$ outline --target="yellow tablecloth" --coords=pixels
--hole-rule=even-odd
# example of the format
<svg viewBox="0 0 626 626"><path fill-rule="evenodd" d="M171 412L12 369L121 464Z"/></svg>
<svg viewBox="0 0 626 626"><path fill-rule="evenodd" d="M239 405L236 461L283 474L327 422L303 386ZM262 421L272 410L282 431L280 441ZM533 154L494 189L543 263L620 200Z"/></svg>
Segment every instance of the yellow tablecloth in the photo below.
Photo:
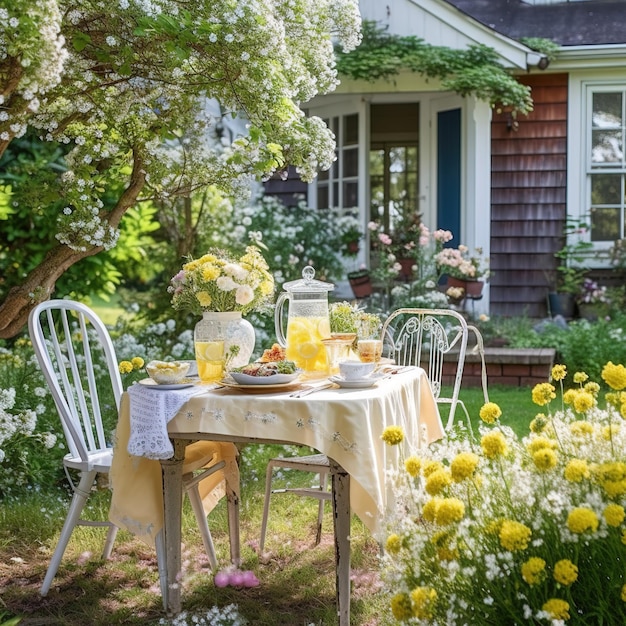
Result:
<svg viewBox="0 0 626 626"><path fill-rule="evenodd" d="M122 397L110 476L112 492L109 520L119 527L129 530L149 545L155 546L155 537L163 526L163 497L161 467L160 461L130 455L126 448L130 433L130 414L129 397L126 392ZM239 472L237 462L237 449L232 443L205 441L201 441L187 446L183 473L190 472L220 460L226 461L224 469L214 473L200 482L199 487L206 515L210 512L224 494L224 475L229 474L231 484L236 487L239 483ZM165 393L160 390L152 393Z"/></svg>

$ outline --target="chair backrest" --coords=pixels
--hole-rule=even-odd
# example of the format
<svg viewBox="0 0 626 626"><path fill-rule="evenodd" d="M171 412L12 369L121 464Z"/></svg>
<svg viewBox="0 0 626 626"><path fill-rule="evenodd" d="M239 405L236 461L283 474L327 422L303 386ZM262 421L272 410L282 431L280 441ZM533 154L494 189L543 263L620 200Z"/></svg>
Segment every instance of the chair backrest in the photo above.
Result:
<svg viewBox="0 0 626 626"><path fill-rule="evenodd" d="M108 330L96 314L85 305L69 300L51 300L37 305L30 313L28 326L36 357L48 384L61 420L71 456L88 464L90 453L108 448L103 425L103 408L105 402L114 403L110 408L117 413L123 388L113 345ZM98 387L95 371L103 366L108 369L110 385Z"/></svg>
<svg viewBox="0 0 626 626"><path fill-rule="evenodd" d="M382 333L385 355L393 358L398 365L415 365L426 370L433 394L437 402L450 404L449 424L453 422L462 380L468 337L468 328L465 318L455 311L446 309L432 309L403 308L393 311L383 324ZM444 362L454 362L456 367L451 398L441 396Z"/></svg>

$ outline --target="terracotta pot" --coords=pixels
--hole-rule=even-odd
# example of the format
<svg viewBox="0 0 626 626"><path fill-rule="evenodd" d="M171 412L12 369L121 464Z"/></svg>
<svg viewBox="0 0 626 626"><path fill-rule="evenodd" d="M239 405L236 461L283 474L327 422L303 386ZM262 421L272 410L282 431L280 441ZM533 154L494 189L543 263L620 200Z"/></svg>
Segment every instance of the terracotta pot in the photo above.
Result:
<svg viewBox="0 0 626 626"><path fill-rule="evenodd" d="M400 258L396 260L401 266L401 270L399 276L402 280L409 281L412 277L413 273L413 269L412 269L416 262L413 258Z"/></svg>
<svg viewBox="0 0 626 626"><path fill-rule="evenodd" d="M484 281L470 280L464 280L449 276L447 279L447 287L459 287L465 289L465 297L473 298L477 298L481 296L484 285Z"/></svg>
<svg viewBox="0 0 626 626"><path fill-rule="evenodd" d="M359 274L361 275L348 276L349 281L354 294L355 298L362 298L371 296L372 292L372 288L371 279L369 274Z"/></svg>

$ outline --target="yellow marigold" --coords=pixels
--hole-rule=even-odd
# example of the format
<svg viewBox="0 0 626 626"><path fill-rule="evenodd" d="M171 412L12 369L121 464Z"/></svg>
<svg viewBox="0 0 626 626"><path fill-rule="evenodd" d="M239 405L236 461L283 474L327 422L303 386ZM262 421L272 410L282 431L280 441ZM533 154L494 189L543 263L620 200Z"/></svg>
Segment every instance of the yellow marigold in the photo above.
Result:
<svg viewBox="0 0 626 626"><path fill-rule="evenodd" d="M495 458L500 455L505 455L508 451L508 447L505 439L503 435L500 431L494 431L484 435L481 439L481 447L485 455L489 458Z"/></svg>
<svg viewBox="0 0 626 626"><path fill-rule="evenodd" d="M391 598L390 604L392 613L395 619L399 621L404 621L410 619L412 615L411 598L406 594L402 593L398 593Z"/></svg>
<svg viewBox="0 0 626 626"><path fill-rule="evenodd" d="M421 465L421 459L415 456L409 456L405 461L404 465L407 472L410 476L414 477L418 475L420 471Z"/></svg>
<svg viewBox="0 0 626 626"><path fill-rule="evenodd" d="M118 366L120 374L125 374L129 373L133 371L133 366L131 362L129 361L121 361Z"/></svg>
<svg viewBox="0 0 626 626"><path fill-rule="evenodd" d="M559 583L566 586L573 584L578 579L578 567L568 559L562 559L555 563L553 574L554 579Z"/></svg>
<svg viewBox="0 0 626 626"><path fill-rule="evenodd" d="M603 515L608 525L614 527L619 527L626 517L626 513L623 506L616 504L612 503L608 504L603 513Z"/></svg>
<svg viewBox="0 0 626 626"><path fill-rule="evenodd" d="M526 446L529 453L532 454L542 449L555 449L557 446L557 442L553 440L546 437L535 437Z"/></svg>
<svg viewBox="0 0 626 626"><path fill-rule="evenodd" d="M504 520L501 527L499 535L500 543L504 548L512 552L526 549L531 538L532 533L530 528L521 523L511 520Z"/></svg>
<svg viewBox="0 0 626 626"><path fill-rule="evenodd" d="M587 392L583 391L579 391L576 395L574 399L573 406L576 412L581 413L585 413L595 405L595 399L593 395Z"/></svg>
<svg viewBox="0 0 626 626"><path fill-rule="evenodd" d="M133 357L131 361L132 365L134 369L139 369L143 368L145 363L143 358L139 357Z"/></svg>
<svg viewBox="0 0 626 626"><path fill-rule="evenodd" d="M532 432L537 434L543 431L548 422L547 417L542 413L536 415L534 419L531 422L529 427Z"/></svg>
<svg viewBox="0 0 626 626"><path fill-rule="evenodd" d="M579 507L570 511L567 520L567 525L570 531L577 534L581 534L587 531L596 532L599 524L598 518L595 512L589 508L585 507Z"/></svg>
<svg viewBox="0 0 626 626"><path fill-rule="evenodd" d="M202 268L202 276L205 281L210 282L216 280L221 274L220 268L214 265L209 263L210 264L205 264Z"/></svg>
<svg viewBox="0 0 626 626"><path fill-rule="evenodd" d="M404 438L404 434L403 429L399 426L391 425L393 426L387 426L383 431L381 438L383 441L389 445L397 445L401 443Z"/></svg>
<svg viewBox="0 0 626 626"><path fill-rule="evenodd" d="M426 478L431 475L431 474L444 468L443 464L439 461L429 460L425 460L422 465L422 470L423 474Z"/></svg>
<svg viewBox="0 0 626 626"><path fill-rule="evenodd" d="M397 554L402 547L402 540L400 536L394 533L387 538L385 547L387 552L391 554Z"/></svg>
<svg viewBox="0 0 626 626"><path fill-rule="evenodd" d="M429 495L433 496L441 493L444 489L450 485L452 481L452 477L449 470L445 469L441 469L430 474L426 480L425 489Z"/></svg>
<svg viewBox="0 0 626 626"><path fill-rule="evenodd" d="M594 428L593 424L589 422L583 421L576 421L569 424L569 429L572 435L581 437L582 436L589 435L593 434Z"/></svg>
<svg viewBox="0 0 626 626"><path fill-rule="evenodd" d="M436 523L441 526L447 526L463 519L465 512L465 507L463 502L456 498L447 498L441 500L436 511Z"/></svg>
<svg viewBox="0 0 626 626"><path fill-rule="evenodd" d="M539 406L543 406L549 404L550 401L556 398L555 388L552 384L548 383L539 383L533 388L532 393L532 401Z"/></svg>
<svg viewBox="0 0 626 626"><path fill-rule="evenodd" d="M584 459L572 459L567 464L564 470L564 477L570 482L579 482L590 477L590 470L587 461Z"/></svg>
<svg viewBox="0 0 626 626"><path fill-rule="evenodd" d="M558 458L556 452L549 448L543 448L533 453L532 457L533 461L538 470L543 471L547 471L553 468L557 465Z"/></svg>
<svg viewBox="0 0 626 626"><path fill-rule="evenodd" d="M212 302L212 297L207 291L201 291L196 294L196 298L201 307L209 307Z"/></svg>
<svg viewBox="0 0 626 626"><path fill-rule="evenodd" d="M574 383L581 384L588 380L588 375L584 372L576 372L573 377L573 379Z"/></svg>
<svg viewBox="0 0 626 626"><path fill-rule="evenodd" d="M584 385L583 390L591 394L596 398L600 390L600 387L598 383L594 382L588 382L588 383Z"/></svg>
<svg viewBox="0 0 626 626"><path fill-rule="evenodd" d="M479 461L479 457L475 454L470 452L461 452L451 462L450 468L452 479L456 482L460 482L467 478L469 478L475 471Z"/></svg>
<svg viewBox="0 0 626 626"><path fill-rule="evenodd" d="M430 522L434 522L437 516L437 512L441 503L441 498L433 498L424 504L422 511L422 516L426 521Z"/></svg>
<svg viewBox="0 0 626 626"><path fill-rule="evenodd" d="M604 367L601 374L602 378L612 389L621 390L626 387L626 369L622 364L616 365L609 361Z"/></svg>
<svg viewBox="0 0 626 626"><path fill-rule="evenodd" d="M569 611L569 605L566 601L559 599L554 598L549 600L543 604L542 609L543 610L550 614L551 618L554 620L566 620L570 618Z"/></svg>
<svg viewBox="0 0 626 626"><path fill-rule="evenodd" d="M552 380L556 381L560 381L565 378L567 373L565 365L557 364L553 366L551 372L551 376Z"/></svg>
<svg viewBox="0 0 626 626"><path fill-rule="evenodd" d="M437 592L431 587L417 587L411 591L410 595L413 611L413 616L419 619L426 620L432 619L437 598Z"/></svg>
<svg viewBox="0 0 626 626"><path fill-rule="evenodd" d="M546 563L544 559L537 557L531 557L521 565L521 574L524 581L530 585L535 585L541 583L545 576L545 567Z"/></svg>
<svg viewBox="0 0 626 626"><path fill-rule="evenodd" d="M621 593L621 600L625 602L626 602L626 584L622 586Z"/></svg>
<svg viewBox="0 0 626 626"><path fill-rule="evenodd" d="M567 389L563 394L563 403L566 405L573 405L578 393L578 389Z"/></svg>
<svg viewBox="0 0 626 626"><path fill-rule="evenodd" d="M502 414L502 412L500 408L497 404L492 402L488 402L482 406L479 412L479 416L482 421L489 424L493 424L499 419Z"/></svg>

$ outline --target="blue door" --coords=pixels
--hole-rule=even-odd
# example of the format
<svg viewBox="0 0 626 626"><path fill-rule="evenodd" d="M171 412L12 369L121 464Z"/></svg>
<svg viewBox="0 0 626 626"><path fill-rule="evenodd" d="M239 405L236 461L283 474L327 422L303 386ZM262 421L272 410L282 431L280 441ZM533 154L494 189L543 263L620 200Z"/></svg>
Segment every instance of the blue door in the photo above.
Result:
<svg viewBox="0 0 626 626"><path fill-rule="evenodd" d="M461 108L437 112L437 228L450 230L455 237L449 245L454 247L458 246L462 239L461 234Z"/></svg>

